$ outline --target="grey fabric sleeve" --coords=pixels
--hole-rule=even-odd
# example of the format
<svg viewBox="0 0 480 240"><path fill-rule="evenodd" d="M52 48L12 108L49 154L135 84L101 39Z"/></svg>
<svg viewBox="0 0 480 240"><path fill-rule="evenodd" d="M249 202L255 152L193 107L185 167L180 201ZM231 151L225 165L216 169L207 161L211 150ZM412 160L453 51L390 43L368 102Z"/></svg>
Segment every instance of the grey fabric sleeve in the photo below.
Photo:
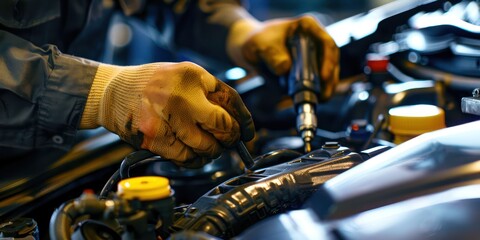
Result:
<svg viewBox="0 0 480 240"><path fill-rule="evenodd" d="M164 21L163 24L169 24L173 23L173 41L177 49L185 48L193 50L203 55L214 58L219 61L232 63L226 51L227 38L230 26L239 19L244 17L242 11L238 11L239 8L243 8L240 0L163 0L164 13L167 12L166 16L172 16L172 18Z"/></svg>
<svg viewBox="0 0 480 240"><path fill-rule="evenodd" d="M53 147L67 150L73 145L82 114L90 88L94 78L98 63L69 55L63 54L53 45L47 45L40 47L35 46L29 42L5 31L0 31L0 147L10 147L24 149L29 149L45 147Z"/></svg>

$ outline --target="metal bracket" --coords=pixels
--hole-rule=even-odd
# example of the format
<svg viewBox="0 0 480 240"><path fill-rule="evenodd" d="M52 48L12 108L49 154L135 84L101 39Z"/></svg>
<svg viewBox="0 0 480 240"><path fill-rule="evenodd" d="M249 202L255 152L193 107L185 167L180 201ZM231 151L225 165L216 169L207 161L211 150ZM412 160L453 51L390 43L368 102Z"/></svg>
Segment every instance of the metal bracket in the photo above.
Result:
<svg viewBox="0 0 480 240"><path fill-rule="evenodd" d="M475 88L472 93L473 96L471 97L463 97L461 101L461 109L463 113L467 113L476 115L480 115L480 88Z"/></svg>

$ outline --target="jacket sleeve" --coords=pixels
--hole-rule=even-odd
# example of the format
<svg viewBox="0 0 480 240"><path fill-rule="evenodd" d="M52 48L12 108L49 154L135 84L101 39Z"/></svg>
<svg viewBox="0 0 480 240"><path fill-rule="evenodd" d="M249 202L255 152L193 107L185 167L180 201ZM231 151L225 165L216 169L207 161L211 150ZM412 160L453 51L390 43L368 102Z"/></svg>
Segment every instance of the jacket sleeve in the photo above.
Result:
<svg viewBox="0 0 480 240"><path fill-rule="evenodd" d="M160 29L168 29L165 25L171 24L173 27L172 41L176 48L186 48L197 52L203 55L211 57L220 61L232 63L226 52L226 46L228 33L231 25L237 20L244 17L246 11L241 5L239 0L164 0L162 6L162 14L164 21L160 24Z"/></svg>
<svg viewBox="0 0 480 240"><path fill-rule="evenodd" d="M54 45L47 45L38 47L25 40L0 29L0 147L27 149L46 147L53 147L67 150L73 145L76 133L90 88L97 68L98 63L61 53Z"/></svg>

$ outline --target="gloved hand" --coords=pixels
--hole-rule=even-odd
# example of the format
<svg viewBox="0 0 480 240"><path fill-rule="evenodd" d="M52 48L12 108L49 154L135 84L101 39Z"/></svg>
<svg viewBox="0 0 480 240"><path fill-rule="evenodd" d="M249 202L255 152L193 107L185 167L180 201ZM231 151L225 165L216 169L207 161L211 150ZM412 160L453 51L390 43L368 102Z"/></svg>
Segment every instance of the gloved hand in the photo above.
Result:
<svg viewBox="0 0 480 240"><path fill-rule="evenodd" d="M276 19L263 22L259 22L252 18L244 18L235 22L230 29L229 36L227 42L227 51L230 57L236 64L249 70L257 70L261 62L265 63L271 72L279 76L286 74L290 69L292 62L286 42L289 37L299 28L311 36L317 41L322 48L323 55L319 57L319 62L323 64L321 69L322 91L320 100L326 100L332 95L339 78L339 51L334 41L317 20L313 16L305 15L297 18L285 19Z"/></svg>
<svg viewBox="0 0 480 240"><path fill-rule="evenodd" d="M198 167L219 156L225 147L230 147L241 139L245 141L251 140L254 135L254 126L251 116L236 91L213 76L200 66L189 62L180 63L155 63L137 66L124 67L102 64L98 68L81 121L81 128L91 128L102 126L117 134L124 140L139 148L147 149L178 164L189 167Z"/></svg>

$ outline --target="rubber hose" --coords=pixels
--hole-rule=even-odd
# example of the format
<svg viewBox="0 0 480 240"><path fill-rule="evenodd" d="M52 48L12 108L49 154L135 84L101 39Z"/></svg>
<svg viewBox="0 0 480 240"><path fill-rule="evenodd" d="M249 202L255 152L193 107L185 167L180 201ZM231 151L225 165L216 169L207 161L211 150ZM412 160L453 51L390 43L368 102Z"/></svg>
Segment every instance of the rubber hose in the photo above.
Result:
<svg viewBox="0 0 480 240"><path fill-rule="evenodd" d="M78 212L74 205L74 200L69 200L56 209L52 215L50 220L49 229L50 238L53 240L71 240L71 235L70 230L74 219L76 219Z"/></svg>
<svg viewBox="0 0 480 240"><path fill-rule="evenodd" d="M146 150L139 150L128 155L122 162L120 166L120 175L121 179L124 179L129 177L129 170L132 165L146 159L151 157L156 156L156 155Z"/></svg>

